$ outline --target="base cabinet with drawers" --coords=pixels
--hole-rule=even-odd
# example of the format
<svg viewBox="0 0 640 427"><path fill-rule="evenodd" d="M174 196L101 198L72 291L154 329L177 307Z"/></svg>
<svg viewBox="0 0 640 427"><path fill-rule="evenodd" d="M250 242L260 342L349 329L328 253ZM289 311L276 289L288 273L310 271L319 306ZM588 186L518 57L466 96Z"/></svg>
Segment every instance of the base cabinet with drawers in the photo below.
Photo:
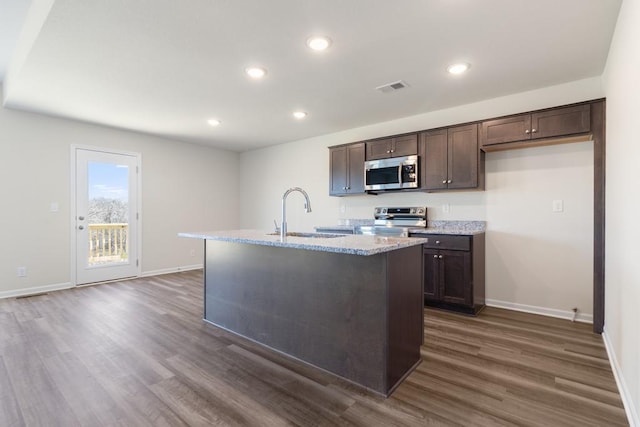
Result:
<svg viewBox="0 0 640 427"><path fill-rule="evenodd" d="M481 233L472 235L419 235L430 240L423 245L424 263L424 300L426 305L475 315L484 307L485 301L485 234Z"/></svg>

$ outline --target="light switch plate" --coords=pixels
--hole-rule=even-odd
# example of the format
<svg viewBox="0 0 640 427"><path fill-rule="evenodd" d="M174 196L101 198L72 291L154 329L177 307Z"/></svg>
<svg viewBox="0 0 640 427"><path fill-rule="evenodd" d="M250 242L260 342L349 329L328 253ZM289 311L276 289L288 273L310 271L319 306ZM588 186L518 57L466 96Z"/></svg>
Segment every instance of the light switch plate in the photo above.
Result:
<svg viewBox="0 0 640 427"><path fill-rule="evenodd" d="M552 205L552 211L557 213L562 212L563 212L564 209L563 204L563 200L559 199L560 200L553 200Z"/></svg>

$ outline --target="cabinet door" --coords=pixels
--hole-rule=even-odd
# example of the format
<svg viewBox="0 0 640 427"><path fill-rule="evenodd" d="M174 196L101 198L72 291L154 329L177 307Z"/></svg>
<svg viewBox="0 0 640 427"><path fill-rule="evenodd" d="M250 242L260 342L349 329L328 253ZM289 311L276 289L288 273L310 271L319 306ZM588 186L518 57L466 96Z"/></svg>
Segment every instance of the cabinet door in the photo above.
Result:
<svg viewBox="0 0 640 427"><path fill-rule="evenodd" d="M393 138L393 141L391 149L391 157L397 157L415 155L418 153L418 138L416 133L411 135L407 135L400 137Z"/></svg>
<svg viewBox="0 0 640 427"><path fill-rule="evenodd" d="M447 184L449 189L472 188L478 187L478 163L479 153L477 124L461 126L448 129L448 175Z"/></svg>
<svg viewBox="0 0 640 427"><path fill-rule="evenodd" d="M530 139L531 119L531 114L524 114L507 118L486 121L481 124L480 138L482 146L525 140Z"/></svg>
<svg viewBox="0 0 640 427"><path fill-rule="evenodd" d="M572 107L560 108L532 114L531 127L531 132L532 138L542 138L590 132L590 105L581 105Z"/></svg>
<svg viewBox="0 0 640 427"><path fill-rule="evenodd" d="M424 274L424 295L427 300L438 301L440 298L439 294L440 288L439 280L440 274L439 275L440 264L438 256L438 251L436 250L425 249L423 253L424 258L423 262Z"/></svg>
<svg viewBox="0 0 640 427"><path fill-rule="evenodd" d="M347 146L347 157L348 171L347 192L349 194L360 194L365 193L364 172L365 150L365 143L358 143Z"/></svg>
<svg viewBox="0 0 640 427"><path fill-rule="evenodd" d="M387 158L392 157L391 150L392 142L393 138L386 138L388 139L383 139L371 141L366 142L366 160L370 160L383 159Z"/></svg>
<svg viewBox="0 0 640 427"><path fill-rule="evenodd" d="M473 306L472 263L471 252L463 251L451 251L441 250L438 255L442 274L440 278L440 299L445 302L455 304L460 304L469 306Z"/></svg>
<svg viewBox="0 0 640 427"><path fill-rule="evenodd" d="M421 146L421 188L428 190L446 189L448 176L447 169L448 165L447 156L447 129L442 130L422 133L420 142Z"/></svg>
<svg viewBox="0 0 640 427"><path fill-rule="evenodd" d="M348 168L347 157L347 146L341 146L343 147L330 148L330 195L334 196L339 195L344 195L346 191L348 177L347 172L348 174L347 166Z"/></svg>

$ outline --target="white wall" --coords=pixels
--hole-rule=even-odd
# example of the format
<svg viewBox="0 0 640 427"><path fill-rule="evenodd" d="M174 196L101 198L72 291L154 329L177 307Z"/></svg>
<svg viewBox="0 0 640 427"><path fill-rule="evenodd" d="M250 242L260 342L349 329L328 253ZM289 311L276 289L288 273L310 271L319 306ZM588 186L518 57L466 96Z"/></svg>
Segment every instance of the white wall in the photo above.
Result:
<svg viewBox="0 0 640 427"><path fill-rule="evenodd" d="M22 293L26 290L54 285L68 285L70 278L70 144L77 144L142 153L142 273L170 271L178 268L202 264L202 245L199 241L176 237L179 231L208 230L218 228L237 228L239 209L237 175L239 155L231 152L67 120L0 108L0 186L2 243L0 247L0 297ZM18 266L27 266L27 278L17 278ZM60 209L56 214L49 211L51 201L59 203ZM190 249L196 249L196 256L190 257Z"/></svg>
<svg viewBox="0 0 640 427"><path fill-rule="evenodd" d="M640 258L640 189L640 145L637 121L640 117L640 83L638 77L640 66L640 50L637 45L640 38L640 1L623 0L603 79L607 99L606 232L605 297L605 337L614 362L620 370L621 392L627 396L628 410L636 425L640 426L640 294L640 270L638 266Z"/></svg>
<svg viewBox="0 0 640 427"><path fill-rule="evenodd" d="M406 205L427 205L431 219L488 220L487 246L487 297L493 304L533 309L555 315L567 315L574 306L584 314L583 319L589 320L592 312L593 180L593 148L590 142L486 154L487 188L484 192L443 193L437 194L409 193L337 198L328 196L329 176L329 159L328 146L398 133L431 128L603 97L599 79L590 79L366 127L248 152L241 155L242 210L241 223L243 228L272 229L274 218L280 221L280 203L283 192L289 187L300 186L310 193L313 212L305 215L301 196L293 193L288 200L288 222L290 230L312 230L314 226L336 224L340 218L371 218L373 206ZM565 213L559 214L550 212L554 199L564 199ZM444 213L441 208L444 203L450 204L450 213Z"/></svg>

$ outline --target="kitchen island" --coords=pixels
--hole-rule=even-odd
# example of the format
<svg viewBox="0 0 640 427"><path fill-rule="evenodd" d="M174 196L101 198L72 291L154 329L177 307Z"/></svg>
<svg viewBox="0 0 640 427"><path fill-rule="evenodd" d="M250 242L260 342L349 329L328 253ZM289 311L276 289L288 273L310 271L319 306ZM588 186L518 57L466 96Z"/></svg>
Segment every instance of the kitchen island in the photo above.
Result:
<svg viewBox="0 0 640 427"><path fill-rule="evenodd" d="M204 319L212 324L339 376L387 397L420 361L420 347L423 341L423 320L422 243L427 239L366 236L328 235L324 237L288 237L282 242L280 236L257 230L234 230L200 233L181 233L180 236L203 239L205 243L205 296Z"/></svg>

